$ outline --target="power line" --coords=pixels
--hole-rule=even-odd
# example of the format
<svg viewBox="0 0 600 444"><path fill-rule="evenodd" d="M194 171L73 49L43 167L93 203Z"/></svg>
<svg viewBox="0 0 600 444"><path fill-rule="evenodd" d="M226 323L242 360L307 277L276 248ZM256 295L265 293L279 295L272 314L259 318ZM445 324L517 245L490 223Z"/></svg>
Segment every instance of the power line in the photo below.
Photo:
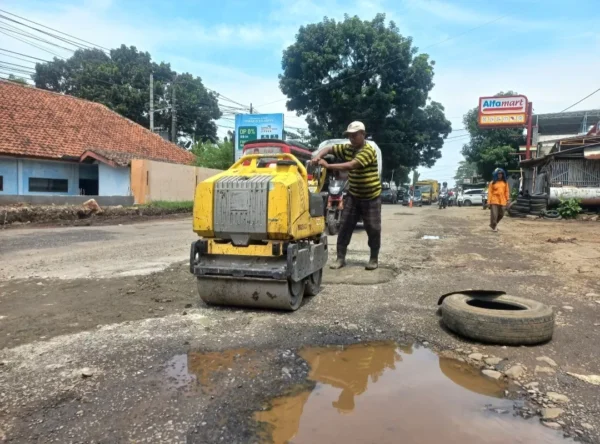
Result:
<svg viewBox="0 0 600 444"><path fill-rule="evenodd" d="M9 58L19 60L21 61L32 64L36 65L36 62L31 60L27 60L27 59L12 55L8 54L0 53L0 56L11 57Z"/></svg>
<svg viewBox="0 0 600 444"><path fill-rule="evenodd" d="M60 55L53 52L48 49L23 39L7 33L4 31L0 30L0 33L13 38L27 44L49 53L59 58L64 60L64 57L60 56Z"/></svg>
<svg viewBox="0 0 600 444"><path fill-rule="evenodd" d="M0 29L4 29L6 31L13 33L45 43L68 51L74 52L74 50L57 44L45 39L38 37L33 34L19 29L13 26L9 25L9 27L0 26ZM6 23L0 21L0 23L6 25Z"/></svg>
<svg viewBox="0 0 600 444"><path fill-rule="evenodd" d="M568 107L561 111L560 111L561 113L566 111L572 108L578 104L582 102L595 94L600 91L600 88L598 88L598 89L594 91L580 100Z"/></svg>
<svg viewBox="0 0 600 444"><path fill-rule="evenodd" d="M42 24L36 22L14 14L2 9L0 9L0 11L12 16L28 22L31 23L35 24L59 33L66 36L97 47L105 50L110 51L110 49L90 42L85 40L66 33L60 31Z"/></svg>
<svg viewBox="0 0 600 444"><path fill-rule="evenodd" d="M22 77L17 75L16 76L14 72L5 71L3 70L5 69L0 67L0 73L7 75L12 75L17 78L20 78L24 80L33 81L30 79L25 78L27 77Z"/></svg>
<svg viewBox="0 0 600 444"><path fill-rule="evenodd" d="M443 140L448 140L461 138L470 137L470 134L465 134L456 136L451 137L447 137L446 139Z"/></svg>
<svg viewBox="0 0 600 444"><path fill-rule="evenodd" d="M59 36L25 24L0 14L0 26L0 33L4 34L22 42L42 50L62 59L63 57L50 50L28 40L31 39L69 51L74 53L74 50L57 44L48 40L40 38L31 33L1 21L2 18L34 30L45 34L51 37L80 48L85 47L76 42L62 38ZM215 93L220 112L223 114L232 114L240 112L247 112L249 107L241 103L219 93L209 88L205 87L207 91ZM102 49L109 51L109 49L74 36L46 26L0 9L0 11L26 21L51 30ZM47 63L53 62L9 50L1 49L1 51L7 52ZM31 75L35 73L34 68L26 67L22 65L10 64L21 68L13 68L11 70L21 73L30 73L21 69L22 68L31 69ZM108 81L92 77L89 79L110 85L123 86L122 84ZM223 100L238 106L223 104L218 102ZM18 37L12 34L22 35L22 38ZM30 63L34 63L23 59L19 59ZM202 103L202 105L210 105L210 103ZM6 70L11 67L5 66Z"/></svg>
<svg viewBox="0 0 600 444"><path fill-rule="evenodd" d="M0 63L0 68L7 70L9 70L26 74L33 74L36 72L32 71L19 68L12 68L14 67L4 65Z"/></svg>
<svg viewBox="0 0 600 444"><path fill-rule="evenodd" d="M39 58L28 55L13 51L1 48L0 47L0 51L6 52L19 55L25 57L43 62L49 63L52 61L49 61ZM15 56L10 56L9 54L9 57L13 57Z"/></svg>
<svg viewBox="0 0 600 444"><path fill-rule="evenodd" d="M76 47L80 49L96 49L87 45L83 45L73 41L57 35L23 23L6 16L0 14L0 19L4 19L30 29L32 29L40 33L47 35L56 39L64 42ZM15 29L20 29L19 27Z"/></svg>
<svg viewBox="0 0 600 444"><path fill-rule="evenodd" d="M66 33L39 23L11 13L0 8L0 11L17 18L53 31L76 40L80 41L109 52L111 50L102 46ZM38 37L21 29L1 21L1 23L14 29L15 30L8 29L0 26L0 29L4 29L9 32L15 33L20 35L26 37L73 52L74 50ZM82 49L88 45L82 45L72 40L66 39L56 35L18 21L0 14L0 17L31 29ZM228 110L243 111L247 111L249 107L241 103L219 93L209 88L205 87L208 91L213 92L217 95L217 99L222 99L227 102L237 105L242 108L235 108L231 106L227 106ZM17 37L13 35L9 36L43 50L58 57L63 58L57 54L47 49L33 43ZM99 81L106 83L108 82L97 79ZM5 31L0 31L5 34ZM37 59L41 61L42 59ZM49 61L44 61L48 63Z"/></svg>
<svg viewBox="0 0 600 444"><path fill-rule="evenodd" d="M0 64L6 64L18 67L20 67L28 69L34 71L34 68L33 68L29 66L22 65L13 63L0 60Z"/></svg>
<svg viewBox="0 0 600 444"><path fill-rule="evenodd" d="M307 94L329 87L334 84L338 83L374 70L393 63L404 58L404 56L393 58L386 62L371 68L369 68L341 79L335 79L324 85L311 89ZM423 49L428 49L435 46L449 41L481 28L498 21L508 16L507 14L501 16L477 26L469 29L463 32L440 41L426 47ZM281 99L271 102L259 105L260 107L288 100L286 99Z"/></svg>

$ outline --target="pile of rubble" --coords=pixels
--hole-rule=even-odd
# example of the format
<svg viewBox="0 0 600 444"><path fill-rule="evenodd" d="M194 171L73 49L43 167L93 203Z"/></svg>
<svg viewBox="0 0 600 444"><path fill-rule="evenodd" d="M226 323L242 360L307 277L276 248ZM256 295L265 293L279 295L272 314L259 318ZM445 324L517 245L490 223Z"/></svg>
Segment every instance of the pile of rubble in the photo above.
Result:
<svg viewBox="0 0 600 444"><path fill-rule="evenodd" d="M73 224L79 221L89 221L94 219L105 220L126 217L153 216L163 216L187 212L179 208L163 208L148 206L134 206L130 207L114 206L101 208L93 198L80 205L33 205L23 204L4 206L0 206L0 228L33 223L66 224Z"/></svg>

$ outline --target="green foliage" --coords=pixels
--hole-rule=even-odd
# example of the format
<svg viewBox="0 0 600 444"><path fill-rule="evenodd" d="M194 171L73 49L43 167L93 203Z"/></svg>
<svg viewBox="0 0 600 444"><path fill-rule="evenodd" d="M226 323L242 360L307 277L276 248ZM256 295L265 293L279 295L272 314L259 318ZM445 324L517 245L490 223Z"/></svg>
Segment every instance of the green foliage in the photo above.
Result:
<svg viewBox="0 0 600 444"><path fill-rule="evenodd" d="M464 115L463 122L470 136L470 141L462 147L462 153L467 162L476 165L477 172L486 180L491 180L494 168L503 167L505 170L518 168L518 157L512 153L518 152L518 147L525 142L522 128L496 129L483 129L479 127L477 122L478 112L478 108L473 108ZM496 95L497 97L515 95L517 94L511 91L505 93L501 92Z"/></svg>
<svg viewBox="0 0 600 444"><path fill-rule="evenodd" d="M27 85L27 81L24 78L15 76L13 74L9 74L7 80L11 82L23 85Z"/></svg>
<svg viewBox="0 0 600 444"><path fill-rule="evenodd" d="M284 130L285 138L287 140L292 140L309 145L318 146L318 141L313 139L309 134L308 130L302 129L297 129L294 131L288 130Z"/></svg>
<svg viewBox="0 0 600 444"><path fill-rule="evenodd" d="M155 127L171 128L171 102L174 79L176 84L178 134L202 140L216 140L217 129L213 120L220 118L221 114L218 108L217 98L206 90L200 78L187 73L179 75L171 69L169 64L153 62L149 53L139 51L134 47L123 46L111 50L109 55L98 49L77 50L68 60L54 58L53 62L36 64L36 72L33 76L36 87L74 96L103 104L122 115L145 127L149 127L149 84L150 72L154 77L155 110L166 109L155 113Z"/></svg>
<svg viewBox="0 0 600 444"><path fill-rule="evenodd" d="M573 198L568 200L562 199L557 209L560 216L564 219L571 219L576 218L581 211L580 200Z"/></svg>
<svg viewBox="0 0 600 444"><path fill-rule="evenodd" d="M519 192L518 188L514 188L510 190L510 200L512 201L516 201L518 197Z"/></svg>
<svg viewBox="0 0 600 444"><path fill-rule="evenodd" d="M144 205L140 205L141 207L154 208L158 208L170 211L171 212L193 212L193 201L162 201L158 200Z"/></svg>
<svg viewBox="0 0 600 444"><path fill-rule="evenodd" d="M433 87L433 63L427 54L417 54L417 49L412 46L412 39L402 36L393 21L386 25L385 14L379 14L370 22L347 16L340 22L326 18L321 22L300 27L295 43L284 51L282 62L283 73L280 77L280 89L288 97L287 108L301 114L306 114L311 135L317 140L340 137L349 123L355 120L364 122L368 133L382 149L384 177L390 177L391 171L403 166L412 169L420 165L431 166L440 158L443 140L451 130L450 122L445 118L443 105L429 100L429 93Z"/></svg>
<svg viewBox="0 0 600 444"><path fill-rule="evenodd" d="M409 176L411 171L409 167L403 166L399 166L398 168L393 171L393 181L398 185L404 184L408 182L409 182Z"/></svg>
<svg viewBox="0 0 600 444"><path fill-rule="evenodd" d="M223 141L225 142L212 143L208 142L202 143L196 143L191 150L194 155L195 153L197 160L196 165L201 167L225 170L229 168L234 162L233 145L231 141Z"/></svg>
<svg viewBox="0 0 600 444"><path fill-rule="evenodd" d="M462 184L464 179L469 179L477 175L477 168L476 164L469 162L465 160L460 161L454 177L455 184Z"/></svg>

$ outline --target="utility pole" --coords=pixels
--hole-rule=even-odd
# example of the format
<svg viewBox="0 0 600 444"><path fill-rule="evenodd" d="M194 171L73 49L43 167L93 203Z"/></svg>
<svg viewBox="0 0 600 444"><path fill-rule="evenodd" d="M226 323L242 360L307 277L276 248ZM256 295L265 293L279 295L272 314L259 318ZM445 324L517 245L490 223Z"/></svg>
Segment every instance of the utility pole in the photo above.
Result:
<svg viewBox="0 0 600 444"><path fill-rule="evenodd" d="M172 117L171 140L173 143L177 143L176 130L176 77L175 77L172 84Z"/></svg>
<svg viewBox="0 0 600 444"><path fill-rule="evenodd" d="M149 109L150 131L154 133L154 103L153 82L153 73L150 73L150 96Z"/></svg>

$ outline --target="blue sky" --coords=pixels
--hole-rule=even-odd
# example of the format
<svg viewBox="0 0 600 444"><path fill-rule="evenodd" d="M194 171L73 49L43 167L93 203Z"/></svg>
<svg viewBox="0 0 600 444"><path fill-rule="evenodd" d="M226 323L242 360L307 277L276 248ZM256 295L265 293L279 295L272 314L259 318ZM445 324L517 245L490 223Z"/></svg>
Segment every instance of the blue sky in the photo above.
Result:
<svg viewBox="0 0 600 444"><path fill-rule="evenodd" d="M415 46L436 60L435 85L430 97L443 104L455 130L462 129L462 115L476 105L478 97L512 89L528 96L537 112L555 112L563 109L600 87L600 60L597 56L600 45L600 28L595 23L598 0L545 0L502 0L498 2L446 0L275 0L253 1L230 0L212 1L99 0L73 1L1 0L1 8L104 46L114 47L124 43L150 52L155 60L169 62L178 71L188 71L202 78L206 86L242 103L251 103L262 112L286 112L286 124L303 127L303 119L285 110L285 99L279 90L277 76L281 71L281 51L292 42L300 25L320 21L324 16L341 19L345 13L370 20L377 12L383 12L399 26L402 34L412 36ZM442 152L444 156L430 170L421 170L422 176L451 182L465 137L447 140ZM0 34L0 47L47 58L52 56ZM600 108L599 93L572 109ZM462 136L466 132L456 131L451 137ZM223 120L223 127L232 124Z"/></svg>

